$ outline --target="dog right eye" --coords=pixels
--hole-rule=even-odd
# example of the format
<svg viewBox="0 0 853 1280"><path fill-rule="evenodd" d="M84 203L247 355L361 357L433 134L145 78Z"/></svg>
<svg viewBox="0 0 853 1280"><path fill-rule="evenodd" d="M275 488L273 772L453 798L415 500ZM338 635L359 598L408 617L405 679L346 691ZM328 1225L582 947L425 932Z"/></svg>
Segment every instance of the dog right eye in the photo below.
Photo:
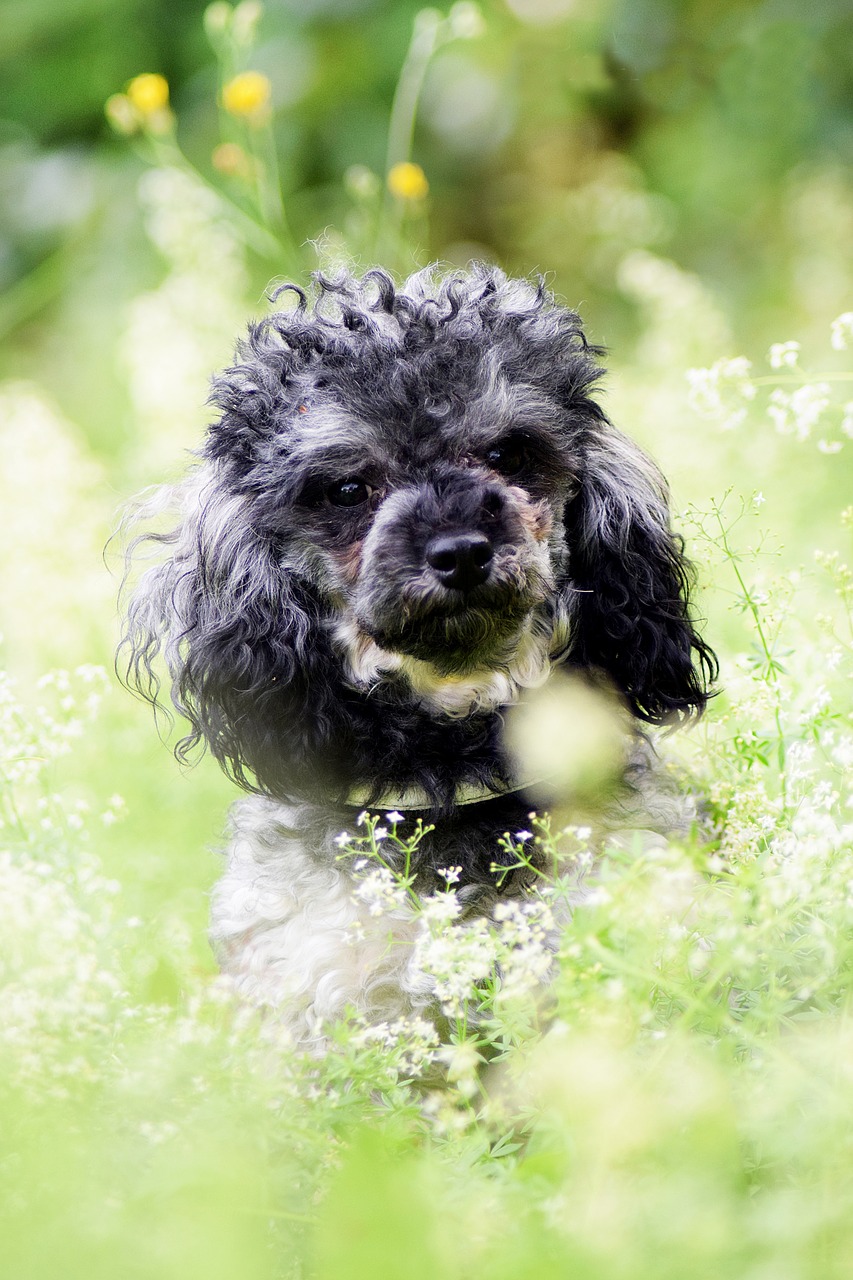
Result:
<svg viewBox="0 0 853 1280"><path fill-rule="evenodd" d="M507 478L516 476L524 469L528 461L528 452L527 443L524 436L520 434L514 434L499 442L486 452L484 459L487 465Z"/></svg>
<svg viewBox="0 0 853 1280"><path fill-rule="evenodd" d="M350 477L327 486L325 496L331 504L342 507L354 507L359 506L368 501L373 491L372 487L359 477Z"/></svg>

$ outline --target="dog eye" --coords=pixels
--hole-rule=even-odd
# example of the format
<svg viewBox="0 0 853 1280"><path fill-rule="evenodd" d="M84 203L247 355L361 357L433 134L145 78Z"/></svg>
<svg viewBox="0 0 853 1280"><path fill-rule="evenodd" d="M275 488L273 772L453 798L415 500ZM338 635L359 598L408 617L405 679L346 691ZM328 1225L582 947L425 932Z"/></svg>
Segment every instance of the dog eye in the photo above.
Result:
<svg viewBox="0 0 853 1280"><path fill-rule="evenodd" d="M528 460L528 455L524 440L518 437L512 437L494 446L486 452L484 460L491 469L509 477L518 474L524 467Z"/></svg>
<svg viewBox="0 0 853 1280"><path fill-rule="evenodd" d="M359 506L368 501L374 489L359 477L349 477L341 481L336 482L328 486L325 491L325 496L330 503L337 506L349 508Z"/></svg>

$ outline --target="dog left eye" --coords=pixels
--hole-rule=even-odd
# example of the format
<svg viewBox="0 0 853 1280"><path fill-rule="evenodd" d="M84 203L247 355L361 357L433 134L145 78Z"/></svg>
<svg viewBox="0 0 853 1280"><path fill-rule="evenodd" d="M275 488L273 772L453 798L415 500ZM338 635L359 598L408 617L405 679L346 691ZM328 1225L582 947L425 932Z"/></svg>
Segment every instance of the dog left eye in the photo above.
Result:
<svg viewBox="0 0 853 1280"><path fill-rule="evenodd" d="M342 507L354 507L359 506L368 501L374 489L359 477L349 477L326 487L325 497L331 504Z"/></svg>
<svg viewBox="0 0 853 1280"><path fill-rule="evenodd" d="M496 445L486 452L484 459L489 467L505 476L512 476L518 474L524 467L529 458L523 439L512 437Z"/></svg>

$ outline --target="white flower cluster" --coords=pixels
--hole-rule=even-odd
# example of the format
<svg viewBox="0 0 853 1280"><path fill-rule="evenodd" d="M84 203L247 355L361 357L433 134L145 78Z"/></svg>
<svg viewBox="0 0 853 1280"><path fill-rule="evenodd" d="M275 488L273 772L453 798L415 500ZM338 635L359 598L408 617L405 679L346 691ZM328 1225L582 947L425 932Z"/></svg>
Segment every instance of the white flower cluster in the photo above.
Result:
<svg viewBox="0 0 853 1280"><path fill-rule="evenodd" d="M456 1089L462 1098L471 1098L478 1090L478 1074L483 1059L474 1042L468 1038L460 1041L442 1046L438 1053L438 1057L445 1065L448 1084Z"/></svg>
<svg viewBox="0 0 853 1280"><path fill-rule="evenodd" d="M748 412L746 403L755 398L756 388L751 379L751 363L744 356L730 359L721 359L708 368L690 368L686 373L689 389L688 399L691 406L701 416L719 421L722 429L729 430L735 429L743 423Z"/></svg>
<svg viewBox="0 0 853 1280"><path fill-rule="evenodd" d="M719 360L708 368L690 368L686 374L689 387L688 400L695 413L719 422L722 429L735 429L744 423L761 385L774 382L792 382L796 373L802 377L802 384L790 390L780 385L773 386L767 398L766 411L778 434L791 436L801 442L813 437L817 427L824 422L830 409L840 407L833 399L832 380L844 381L850 376L846 373L809 376L800 367L801 349L799 341L789 340L771 345L767 357L770 368L778 373L779 378L755 377L750 362L744 357ZM846 350L853 338L853 312L846 312L831 323L831 347L836 350ZM853 401L841 403L840 434L853 439ZM815 441L818 452L830 455L838 453L843 447L843 441L822 436Z"/></svg>
<svg viewBox="0 0 853 1280"><path fill-rule="evenodd" d="M105 669L86 663L72 673L61 670L52 672L38 679L37 690L54 695L51 699L37 705L28 712L21 704L17 682L5 671L0 670L0 794L4 783L8 787L30 786L38 780L49 762L68 753L97 714L109 684ZM3 821L0 805L0 827Z"/></svg>
<svg viewBox="0 0 853 1280"><path fill-rule="evenodd" d="M446 1016L464 1023L476 1011L478 986L492 978L499 948L493 931L484 917L477 917L469 921L459 922L461 906L453 892L424 899L421 931L414 945L412 965L417 971L428 974L437 998Z"/></svg>
<svg viewBox="0 0 853 1280"><path fill-rule="evenodd" d="M73 672L54 671L37 681L45 702L28 709L19 698L15 680L0 670L0 937L0 980L5 994L0 1008L0 1042L16 1081L40 1099L65 1097L74 1079L94 1080L100 1074L120 1001L125 995L112 944L116 928L113 903L120 885L105 876L87 847L88 825L97 815L87 801L75 800L48 790L49 767L69 749L97 713L108 681L103 668L85 664ZM120 797L112 796L100 817L117 821L124 805Z"/></svg>
<svg viewBox="0 0 853 1280"><path fill-rule="evenodd" d="M454 890L422 900L421 929L415 943L412 965L427 976L446 1017L463 1027L508 1012L513 1004L521 1003L529 1009L535 1008L554 965L554 952L559 931L551 900L553 889L546 888L522 899L508 898L496 904L490 918L479 916L461 921L462 907Z"/></svg>
<svg viewBox="0 0 853 1280"><path fill-rule="evenodd" d="M831 324L831 347L836 350L843 350L849 347L853 341L853 311L848 311L838 316Z"/></svg>
<svg viewBox="0 0 853 1280"><path fill-rule="evenodd" d="M394 1067L401 1075L415 1078L425 1073L435 1060L439 1050L439 1036L434 1023L420 1016L411 1016L390 1022L365 1024L353 1030L353 1045L358 1046L377 1046L393 1058Z"/></svg>
<svg viewBox="0 0 853 1280"><path fill-rule="evenodd" d="M405 889L389 868L381 865L369 866L363 859L355 864L355 870L360 874L354 891L356 898L365 905L370 916L379 917L386 914L407 913L411 911L411 906Z"/></svg>
<svg viewBox="0 0 853 1280"><path fill-rule="evenodd" d="M17 1079L32 1089L39 1099L67 1096L68 1077L81 1076L91 1081L98 1076L123 985L115 963L104 958L102 940L108 886L96 875L91 876L84 901L56 875L55 867L40 862L25 866L8 854L0 854L0 870L4 885L0 901L0 925L4 938L4 955L0 970L5 995L0 1013L0 1044L7 1050L3 1060L13 1064Z"/></svg>
<svg viewBox="0 0 853 1280"><path fill-rule="evenodd" d="M771 392L767 412L777 431L783 435L793 435L799 442L809 438L830 404L831 388L826 382L807 383L790 393L778 387Z"/></svg>
<svg viewBox="0 0 853 1280"><path fill-rule="evenodd" d="M548 896L538 895L525 900L509 899L496 905L493 916L497 926L501 957L501 981L496 997L497 1008L515 1001L535 1003L554 968L554 949L559 933L556 919Z"/></svg>
<svg viewBox="0 0 853 1280"><path fill-rule="evenodd" d="M34 732L26 720L22 717L17 692L16 683L6 671L0 671L0 765L3 781L9 786L16 786L33 781L41 771L44 758L39 755Z"/></svg>
<svg viewBox="0 0 853 1280"><path fill-rule="evenodd" d="M773 370L787 368L795 369L798 365L800 353L800 344L795 341L789 341L782 343L771 344L768 354L768 362Z"/></svg>

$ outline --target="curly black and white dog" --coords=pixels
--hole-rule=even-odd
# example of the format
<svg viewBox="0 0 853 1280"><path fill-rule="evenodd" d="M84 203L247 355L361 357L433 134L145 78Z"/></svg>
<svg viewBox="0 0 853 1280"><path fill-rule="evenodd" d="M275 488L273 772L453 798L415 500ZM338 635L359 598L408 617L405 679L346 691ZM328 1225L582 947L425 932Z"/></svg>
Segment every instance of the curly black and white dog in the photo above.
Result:
<svg viewBox="0 0 853 1280"><path fill-rule="evenodd" d="M370 922L334 839L362 807L396 809L437 822L419 849L419 884L431 890L439 867L461 866L460 893L483 909L494 898L499 835L526 826L533 801L511 769L502 735L504 709L558 666L606 676L638 720L656 724L701 713L715 672L715 658L690 621L682 544L670 530L665 483L650 460L610 424L590 393L602 372L578 318L544 290L487 266L465 272L416 274L400 288L381 270L331 281L318 277L313 302L291 285L296 304L252 326L234 366L215 380L213 398L222 412L208 434L199 467L170 494L180 510L173 532L151 536L168 553L144 574L130 604L126 642L130 681L156 699L154 659L162 651L173 683L173 701L193 727L178 752L204 741L228 774L253 795L235 806L228 867L214 894L213 940L224 968L250 998L276 1006L300 1035L351 1006L382 1016L402 1010L419 980L408 971L408 948L388 946L387 921Z"/></svg>

